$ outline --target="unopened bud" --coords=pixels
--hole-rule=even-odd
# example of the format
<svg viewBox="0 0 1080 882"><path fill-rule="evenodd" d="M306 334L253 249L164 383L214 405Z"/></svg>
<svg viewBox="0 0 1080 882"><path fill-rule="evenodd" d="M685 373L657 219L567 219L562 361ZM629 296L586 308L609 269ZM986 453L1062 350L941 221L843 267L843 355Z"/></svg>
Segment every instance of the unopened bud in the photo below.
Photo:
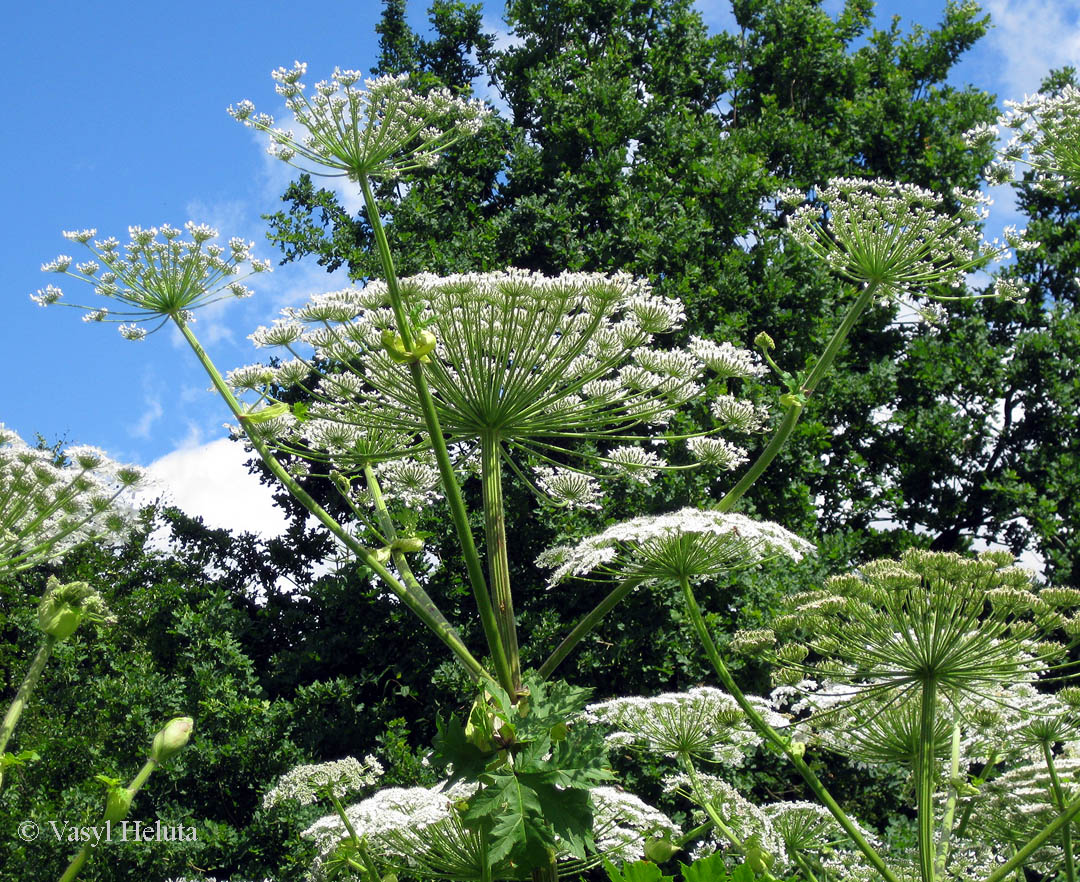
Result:
<svg viewBox="0 0 1080 882"><path fill-rule="evenodd" d="M151 759L159 765L163 763L180 750L189 742L194 720L190 717L179 717L171 720L155 736L151 750Z"/></svg>
<svg viewBox="0 0 1080 882"><path fill-rule="evenodd" d="M124 787L110 787L107 797L103 821L117 823L124 820L128 815L134 795L134 792Z"/></svg>
<svg viewBox="0 0 1080 882"><path fill-rule="evenodd" d="M424 542L423 538L417 537L405 537L396 539L392 544L391 548L395 551L408 552L412 553L421 551L424 546Z"/></svg>
<svg viewBox="0 0 1080 882"><path fill-rule="evenodd" d="M662 864L669 860L682 849L675 845L666 837L655 837L647 840L644 847L644 852L646 859L657 864Z"/></svg>
<svg viewBox="0 0 1080 882"><path fill-rule="evenodd" d="M38 627L59 642L68 639L84 619L100 622L111 622L112 619L100 595L85 582L73 582L62 585L54 576L50 576L47 583L46 591L39 605L38 612Z"/></svg>
<svg viewBox="0 0 1080 882"><path fill-rule="evenodd" d="M754 344L761 348L766 348L770 350L775 350L776 347L774 342L770 335L763 331L758 333L754 339Z"/></svg>

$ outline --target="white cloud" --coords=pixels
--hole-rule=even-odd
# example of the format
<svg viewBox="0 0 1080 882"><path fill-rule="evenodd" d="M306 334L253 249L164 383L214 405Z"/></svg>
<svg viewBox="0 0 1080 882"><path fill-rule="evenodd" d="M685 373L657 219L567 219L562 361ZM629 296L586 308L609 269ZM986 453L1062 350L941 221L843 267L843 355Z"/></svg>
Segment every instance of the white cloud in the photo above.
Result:
<svg viewBox="0 0 1080 882"><path fill-rule="evenodd" d="M1018 99L1038 91L1040 82L1050 69L1076 64L1080 56L1080 6L1059 0L986 0L985 7L991 16L992 28L987 39L991 51L998 56L993 66L1001 98Z"/></svg>
<svg viewBox="0 0 1080 882"><path fill-rule="evenodd" d="M192 425L189 437L183 446L152 463L147 470L155 486L144 493L147 501L160 495L190 516L200 516L209 527L251 532L267 538L279 535L287 524L283 512L274 506L270 488L260 484L257 477L248 473L245 463L252 455L242 444L225 439L199 444L200 431Z"/></svg>

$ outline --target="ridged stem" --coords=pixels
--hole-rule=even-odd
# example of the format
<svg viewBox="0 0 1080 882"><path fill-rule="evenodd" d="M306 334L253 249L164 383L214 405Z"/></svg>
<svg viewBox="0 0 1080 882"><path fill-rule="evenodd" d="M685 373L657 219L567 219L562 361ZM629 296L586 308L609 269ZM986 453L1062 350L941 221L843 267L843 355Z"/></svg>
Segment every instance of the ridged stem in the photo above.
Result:
<svg viewBox="0 0 1080 882"><path fill-rule="evenodd" d="M1056 807L1060 810L1065 810L1065 795L1056 768L1051 747L1048 742L1043 742L1042 747L1050 778ZM1072 848L1071 825L1067 824L1062 829L1062 848L1063 846L1067 882L1076 882L1076 873Z"/></svg>
<svg viewBox="0 0 1080 882"><path fill-rule="evenodd" d="M511 696L519 692L522 686L518 643L510 580L501 475L501 442L496 432L484 432L481 436L481 471L488 571L493 605L502 643L507 655L514 689Z"/></svg>
<svg viewBox="0 0 1080 882"><path fill-rule="evenodd" d="M683 577L681 584L688 613L705 651L721 682L746 715L755 729L772 745L786 756L799 772L808 786L821 803L826 807L846 833L886 882L899 882L898 878L887 866L881 857L846 814L805 761L793 751L788 740L773 729L755 707L751 704L738 686L719 653L707 627L688 580Z"/></svg>
<svg viewBox="0 0 1080 882"><path fill-rule="evenodd" d="M932 676L923 681L921 693L919 740L916 749L914 770L916 789L917 830L919 867L923 882L934 882L935 877L934 814L934 801L936 770L936 749L935 727L937 682Z"/></svg>
<svg viewBox="0 0 1080 882"><path fill-rule="evenodd" d="M56 638L49 634L45 634L26 674L0 725L0 757L4 754L6 747L21 716L56 644ZM0 788L3 782L3 766L0 764Z"/></svg>
<svg viewBox="0 0 1080 882"><path fill-rule="evenodd" d="M444 490L489 649L493 659L499 684L512 696L517 692L484 575L483 568L468 521L468 516L442 431L433 399L419 361L411 361L408 366L418 398L422 414L440 474ZM414 346L411 328L406 314L393 260L370 182L365 175L359 179L369 222L371 226L382 265L392 308L404 348L408 351Z"/></svg>
<svg viewBox="0 0 1080 882"><path fill-rule="evenodd" d="M453 628L419 585L412 589L404 585L367 549L349 533L305 491L281 464L265 442L245 422L245 415L241 405L186 323L179 319L174 319L175 323L209 376L213 385L238 420L252 446L272 473L282 484L306 509L384 582L404 604L424 622L454 654L473 676L491 679L481 663L474 658Z"/></svg>

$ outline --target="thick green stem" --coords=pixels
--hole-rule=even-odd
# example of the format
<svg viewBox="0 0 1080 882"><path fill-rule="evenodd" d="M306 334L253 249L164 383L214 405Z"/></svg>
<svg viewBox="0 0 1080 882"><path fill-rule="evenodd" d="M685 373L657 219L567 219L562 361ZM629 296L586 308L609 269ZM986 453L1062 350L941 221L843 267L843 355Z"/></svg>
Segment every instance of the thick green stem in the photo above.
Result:
<svg viewBox="0 0 1080 882"><path fill-rule="evenodd" d="M784 754L799 772L808 786L820 802L826 807L855 844L886 882L900 882L881 857L849 818L801 756L795 753L788 739L776 732L740 690L726 665L723 661L709 632L688 580L683 577L681 584L688 613L705 651L721 682L747 716L754 728L774 747Z"/></svg>
<svg viewBox="0 0 1080 882"><path fill-rule="evenodd" d="M934 811L934 800L936 771L936 753L935 722L937 697L936 692L937 682L932 676L922 683L920 710L920 729L914 768L916 792L917 829L920 873L924 882L935 882L934 863L935 858L934 835L935 824Z"/></svg>
<svg viewBox="0 0 1080 882"><path fill-rule="evenodd" d="M381 492L381 488L375 475L374 470L370 465L365 465L363 470L368 488L373 500L380 529L388 543L392 544L398 538L396 530ZM404 552L399 549L392 549L391 558L406 587L414 592L423 592L423 588L413 573Z"/></svg>
<svg viewBox="0 0 1080 882"><path fill-rule="evenodd" d="M706 813L714 828L720 832L735 848L741 854L746 854L746 847L743 841L724 821L720 816L715 807L705 794L696 771L690 758L685 754L680 754L679 759L687 773L690 782L694 800Z"/></svg>
<svg viewBox="0 0 1080 882"><path fill-rule="evenodd" d="M419 361L409 362L409 368L442 482L487 643L494 662L499 683L512 697L516 691L508 656L500 634L498 623L484 577L483 568L468 521L468 516L442 431L435 404ZM360 180L367 216L372 227L383 268L392 308L405 351L412 350L414 343L392 257L370 182L365 175Z"/></svg>
<svg viewBox="0 0 1080 882"><path fill-rule="evenodd" d="M530 878L532 882L558 882L558 874L556 856L554 850L548 849L547 860L543 866L532 869Z"/></svg>
<svg viewBox="0 0 1080 882"><path fill-rule="evenodd" d="M510 581L501 476L501 443L496 432L484 432L481 437L481 466L487 561L492 598L500 636L508 658L515 694L521 690L521 673L516 625Z"/></svg>
<svg viewBox="0 0 1080 882"><path fill-rule="evenodd" d="M404 585L367 549L314 500L285 469L267 445L247 423L243 408L188 326L182 319L176 318L175 323L209 376L215 388L225 401L245 432L250 443L273 474L306 509L385 583L447 646L470 673L476 677L491 679L481 663L473 657L458 634L419 585L410 588Z"/></svg>
<svg viewBox="0 0 1080 882"><path fill-rule="evenodd" d="M542 679L547 679L589 631L593 629L600 620L640 583L642 579L630 577L624 580L612 591L589 613L579 622L540 667L539 674Z"/></svg>
<svg viewBox="0 0 1080 882"><path fill-rule="evenodd" d="M996 749L991 751L986 762L979 774L978 779L983 783L991 778L995 775L998 753ZM965 807L963 814L959 823L956 828L955 837L959 840L964 836L975 806L975 801L971 799Z"/></svg>
<svg viewBox="0 0 1080 882"><path fill-rule="evenodd" d="M1062 812L1065 808L1065 795L1058 776L1051 746L1047 741L1042 743L1043 752L1051 780L1052 788L1056 807ZM1067 882L1076 882L1076 874L1071 839L1071 824L1067 824L1062 829L1062 844L1064 856Z"/></svg>
<svg viewBox="0 0 1080 882"><path fill-rule="evenodd" d="M1022 869L1024 863L1035 851L1069 825L1080 812L1080 796L1077 796L1066 806L1059 816L1038 834L1031 839L1024 847L1016 851L1012 858L1000 866L983 881L985 882L999 882L1015 870Z"/></svg>
<svg viewBox="0 0 1080 882"><path fill-rule="evenodd" d="M76 878L90 856L90 846L83 846L71 861L58 882L70 882ZM148 759L135 777L126 788L129 792L132 800L144 784L158 764L152 759ZM110 822L103 817L98 826L108 826Z"/></svg>
<svg viewBox="0 0 1080 882"><path fill-rule="evenodd" d="M16 725L44 669L57 641L52 635L45 634L37 652L19 688L0 725L0 756L3 755ZM0 788L3 783L3 766L0 764Z"/></svg>
<svg viewBox="0 0 1080 882"><path fill-rule="evenodd" d="M768 467L786 443L801 415L803 408L802 402L789 405L779 427L770 442L742 478L723 498L717 506L718 510L724 512L729 511ZM879 283L871 283L862 290L840 324L800 389L801 394L808 398L815 390L832 365L842 346L863 311L872 303Z"/></svg>
<svg viewBox="0 0 1080 882"><path fill-rule="evenodd" d="M961 729L959 711L955 709L951 740L950 763L950 790L942 820L941 836L938 845L935 872L939 878L944 878L950 847L952 831L959 794L958 783L960 772Z"/></svg>

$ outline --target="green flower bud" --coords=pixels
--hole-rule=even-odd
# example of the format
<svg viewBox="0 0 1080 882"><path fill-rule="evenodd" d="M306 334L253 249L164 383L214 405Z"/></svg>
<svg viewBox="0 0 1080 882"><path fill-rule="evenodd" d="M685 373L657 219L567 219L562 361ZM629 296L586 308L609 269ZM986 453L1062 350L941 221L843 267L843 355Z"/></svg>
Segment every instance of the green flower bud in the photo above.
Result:
<svg viewBox="0 0 1080 882"><path fill-rule="evenodd" d="M789 748L792 756L802 759L805 756L806 746L805 742L790 742Z"/></svg>
<svg viewBox="0 0 1080 882"><path fill-rule="evenodd" d="M775 350L776 347L774 342L770 335L763 331L758 333L754 339L754 344L761 348L766 348L770 350Z"/></svg>
<svg viewBox="0 0 1080 882"><path fill-rule="evenodd" d="M756 875L763 875L770 869L775 861L775 857L762 847L757 836L750 836L746 843L746 863Z"/></svg>
<svg viewBox="0 0 1080 882"><path fill-rule="evenodd" d="M285 415L291 412L289 405L279 402L251 413L240 414L239 418L244 421L254 424L260 424Z"/></svg>
<svg viewBox="0 0 1080 882"><path fill-rule="evenodd" d="M135 793L124 787L110 787L108 792L103 820L116 823L124 820L128 815Z"/></svg>
<svg viewBox="0 0 1080 882"><path fill-rule="evenodd" d="M657 864L662 864L669 860L682 849L672 843L668 837L654 837L647 840L644 847L644 852L646 859Z"/></svg>
<svg viewBox="0 0 1080 882"><path fill-rule="evenodd" d="M410 552L418 552L422 550L424 546L424 540L419 537L406 537L397 539L393 542L391 547L393 551Z"/></svg>
<svg viewBox="0 0 1080 882"><path fill-rule="evenodd" d="M178 717L169 721L155 736L151 750L151 759L159 765L163 763L180 750L189 742L194 720L190 717Z"/></svg>
<svg viewBox="0 0 1080 882"><path fill-rule="evenodd" d="M40 629L60 642L70 637L84 619L97 622L109 622L113 621L100 595L85 582L76 582L61 584L54 576L50 576L47 584L46 591L39 605L38 612L38 625Z"/></svg>

